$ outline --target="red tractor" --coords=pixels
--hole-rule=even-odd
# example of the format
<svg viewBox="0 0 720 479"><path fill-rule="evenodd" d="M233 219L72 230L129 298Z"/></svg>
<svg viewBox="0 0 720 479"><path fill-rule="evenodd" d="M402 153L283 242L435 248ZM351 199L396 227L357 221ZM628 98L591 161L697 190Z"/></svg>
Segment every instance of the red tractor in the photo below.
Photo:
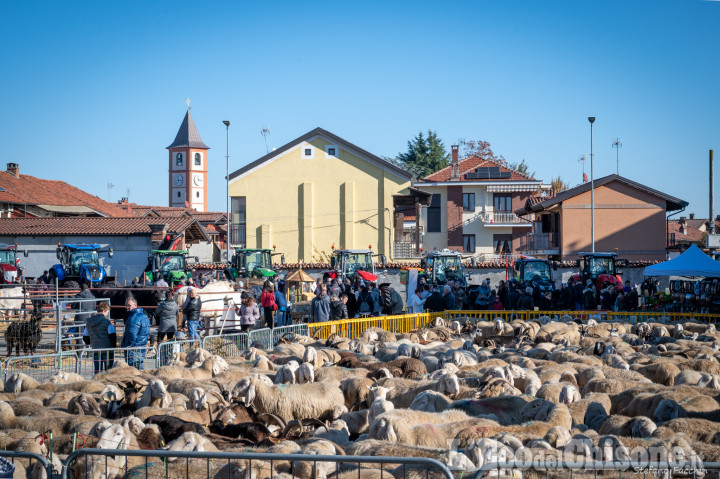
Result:
<svg viewBox="0 0 720 479"><path fill-rule="evenodd" d="M582 281L583 287L586 283L588 279L592 279L599 292L606 282L618 288L622 289L623 282L617 269L619 267L626 267L628 264L627 260L616 259L617 253L579 253L580 259L577 260L577 265L580 270L580 274L574 274L572 277L575 282Z"/></svg>
<svg viewBox="0 0 720 479"><path fill-rule="evenodd" d="M18 250L17 244L8 244L0 243L0 270L2 271L2 275L0 275L0 284L11 284L15 282L18 276L22 277L22 268L19 267L20 258L16 256L20 251L25 257L29 256L27 250Z"/></svg>

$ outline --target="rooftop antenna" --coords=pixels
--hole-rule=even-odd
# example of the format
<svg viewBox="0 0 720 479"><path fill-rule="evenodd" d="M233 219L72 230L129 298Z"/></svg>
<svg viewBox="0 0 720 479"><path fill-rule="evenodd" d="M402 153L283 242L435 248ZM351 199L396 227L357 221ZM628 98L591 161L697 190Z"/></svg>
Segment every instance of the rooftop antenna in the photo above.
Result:
<svg viewBox="0 0 720 479"><path fill-rule="evenodd" d="M584 166L585 168L585 163L587 160L587 159L585 155L578 155L578 162L582 164L583 182L585 181L585 171Z"/></svg>
<svg viewBox="0 0 720 479"><path fill-rule="evenodd" d="M614 139L612 143L612 147L616 148L616 174L620 175L619 174L619 149L623 147L622 146L623 140L616 137L616 139Z"/></svg>
<svg viewBox="0 0 720 479"><path fill-rule="evenodd" d="M108 195L108 202L111 202L111 191L114 187L115 186L113 183L109 182L107 183Z"/></svg>
<svg viewBox="0 0 720 479"><path fill-rule="evenodd" d="M269 148L267 140L267 138L270 134L269 123L266 127L261 130L261 135L264 137L266 149L266 153L269 153Z"/></svg>
<svg viewBox="0 0 720 479"><path fill-rule="evenodd" d="M127 202L130 203L130 198L131 188L128 187L126 190L126 192Z"/></svg>

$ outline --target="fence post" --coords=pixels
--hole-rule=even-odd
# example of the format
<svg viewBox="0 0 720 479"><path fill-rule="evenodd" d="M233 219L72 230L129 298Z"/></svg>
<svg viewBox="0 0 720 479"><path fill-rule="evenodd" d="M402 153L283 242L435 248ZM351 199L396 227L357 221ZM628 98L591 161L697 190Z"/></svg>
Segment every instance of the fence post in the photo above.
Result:
<svg viewBox="0 0 720 479"><path fill-rule="evenodd" d="M61 351L61 316L60 312L59 291L58 280L56 276L55 280L56 292L55 290L56 297L55 301L56 323L56 351Z"/></svg>

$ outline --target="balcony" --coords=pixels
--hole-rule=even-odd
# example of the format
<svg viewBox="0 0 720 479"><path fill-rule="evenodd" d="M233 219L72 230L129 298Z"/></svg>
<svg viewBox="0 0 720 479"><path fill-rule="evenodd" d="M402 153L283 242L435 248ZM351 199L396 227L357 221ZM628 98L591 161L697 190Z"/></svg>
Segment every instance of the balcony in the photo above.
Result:
<svg viewBox="0 0 720 479"><path fill-rule="evenodd" d="M482 220L485 226L505 226L509 225L514 226L532 226L532 218L521 217L516 215L512 212L504 211L500 211L496 212L486 212L482 213Z"/></svg>
<svg viewBox="0 0 720 479"><path fill-rule="evenodd" d="M420 242L422 230L419 235L417 228L404 228L401 230L396 230L395 235L395 239L393 251L393 255L395 259L411 259L420 257L420 247L422 246Z"/></svg>
<svg viewBox="0 0 720 479"><path fill-rule="evenodd" d="M520 251L525 253L546 254L559 254L559 245L557 233L551 232L549 233L532 233L520 238Z"/></svg>
<svg viewBox="0 0 720 479"><path fill-rule="evenodd" d="M230 244L235 247L246 247L246 224L230 224Z"/></svg>

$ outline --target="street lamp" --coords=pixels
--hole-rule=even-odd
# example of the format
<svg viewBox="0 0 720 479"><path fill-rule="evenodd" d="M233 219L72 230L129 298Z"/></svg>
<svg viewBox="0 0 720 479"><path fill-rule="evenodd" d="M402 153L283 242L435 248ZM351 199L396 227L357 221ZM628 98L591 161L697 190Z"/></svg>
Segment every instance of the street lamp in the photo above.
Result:
<svg viewBox="0 0 720 479"><path fill-rule="evenodd" d="M587 117L591 127L591 151L590 155L591 163L591 236L592 252L595 253L595 246L594 213L594 177L593 162L594 158L593 151L593 124L595 120L595 117Z"/></svg>
<svg viewBox="0 0 720 479"><path fill-rule="evenodd" d="M230 262L230 212L229 203L230 199L229 194L229 129L230 121L227 120L222 122L226 127L226 256L226 262Z"/></svg>

